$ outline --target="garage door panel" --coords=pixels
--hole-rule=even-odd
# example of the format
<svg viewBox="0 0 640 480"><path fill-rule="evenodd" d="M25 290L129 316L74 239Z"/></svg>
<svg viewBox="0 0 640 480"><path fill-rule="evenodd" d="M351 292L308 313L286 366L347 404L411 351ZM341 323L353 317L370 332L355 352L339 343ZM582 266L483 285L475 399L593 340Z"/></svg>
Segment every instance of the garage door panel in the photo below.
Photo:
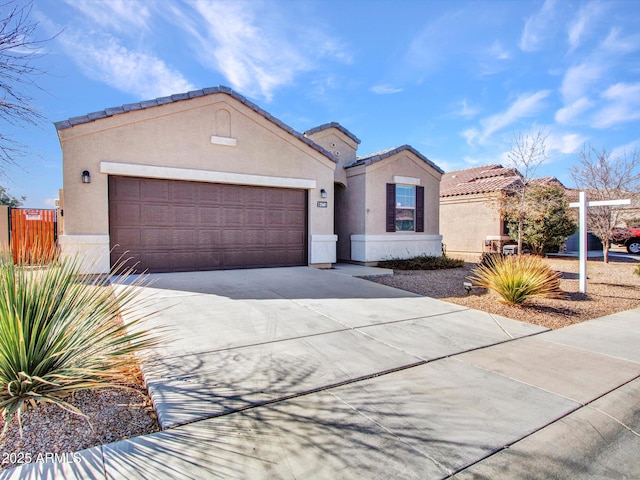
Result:
<svg viewBox="0 0 640 480"><path fill-rule="evenodd" d="M130 199L131 200L136 200L136 201L140 199L140 184L138 179L125 177L121 177L121 181L117 184L112 187L110 185L110 196L122 200Z"/></svg>
<svg viewBox="0 0 640 480"><path fill-rule="evenodd" d="M169 182L157 181L150 181L148 182L141 182L141 189L140 187L141 195L141 199L146 200L153 200L168 201L170 200L169 193Z"/></svg>
<svg viewBox="0 0 640 480"><path fill-rule="evenodd" d="M116 218L118 222L124 225L140 225L142 216L140 210L140 205L135 203L129 202L124 202L119 205L117 205L113 212L114 217Z"/></svg>
<svg viewBox="0 0 640 480"><path fill-rule="evenodd" d="M198 223L206 225L215 226L221 225L221 209L218 207L211 207L197 206L198 214Z"/></svg>
<svg viewBox="0 0 640 480"><path fill-rule="evenodd" d="M265 225L265 213L264 209L250 208L246 210L246 225L249 227L261 227ZM252 204L252 206L256 204Z"/></svg>
<svg viewBox="0 0 640 480"><path fill-rule="evenodd" d="M176 225L192 225L196 223L198 218L198 213L197 209L192 206L186 206L174 205L172 211L173 209L173 220Z"/></svg>
<svg viewBox="0 0 640 480"><path fill-rule="evenodd" d="M225 207L222 211L222 224L225 226L243 226L245 222L244 221L244 209L240 208Z"/></svg>
<svg viewBox="0 0 640 480"><path fill-rule="evenodd" d="M193 205L198 199L198 193L194 183L190 182L169 182L169 199L175 204L182 204Z"/></svg>
<svg viewBox="0 0 640 480"><path fill-rule="evenodd" d="M279 226L281 227L285 225L286 220L286 216L284 211L279 211L269 210L267 213L267 224L270 226Z"/></svg>
<svg viewBox="0 0 640 480"><path fill-rule="evenodd" d="M230 185L124 177L109 177L110 233L112 251L112 264L125 250L139 265L139 269L154 272L247 268L269 266L307 265L306 226L306 191L265 187Z"/></svg>
<svg viewBox="0 0 640 480"><path fill-rule="evenodd" d="M221 185L221 191L222 195L219 201L224 205L234 206L242 203L243 199L242 190L235 185Z"/></svg>
<svg viewBox="0 0 640 480"><path fill-rule="evenodd" d="M160 271L172 262L173 253L169 252L149 252L147 251L137 256L133 255L133 259L140 262L137 269L148 270L149 272Z"/></svg>
<svg viewBox="0 0 640 480"><path fill-rule="evenodd" d="M221 244L221 236L223 232L219 230L198 230L198 247L203 247L219 245Z"/></svg>
<svg viewBox="0 0 640 480"><path fill-rule="evenodd" d="M205 252L199 251L196 252L197 258L198 270L214 270L222 268L223 263L222 260L222 252L215 252L207 251Z"/></svg>
<svg viewBox="0 0 640 480"><path fill-rule="evenodd" d="M189 249L195 250L196 242L196 238L197 232L193 229L175 229L173 231L172 246L179 245L186 249L191 248Z"/></svg>
<svg viewBox="0 0 640 480"><path fill-rule="evenodd" d="M173 244L172 237L172 230L161 228L147 228L143 230L142 237L142 245L148 249L164 249L171 248Z"/></svg>
<svg viewBox="0 0 640 480"><path fill-rule="evenodd" d="M114 245L127 245L131 248L139 248L142 244L142 231L138 228L123 228L118 230L117 234L112 236L111 240Z"/></svg>

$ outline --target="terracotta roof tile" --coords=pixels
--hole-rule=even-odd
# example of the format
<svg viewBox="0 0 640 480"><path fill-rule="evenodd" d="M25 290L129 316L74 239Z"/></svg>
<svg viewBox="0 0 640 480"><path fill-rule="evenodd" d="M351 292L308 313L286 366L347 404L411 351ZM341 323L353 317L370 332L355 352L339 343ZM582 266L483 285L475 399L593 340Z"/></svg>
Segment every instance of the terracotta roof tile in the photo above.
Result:
<svg viewBox="0 0 640 480"><path fill-rule="evenodd" d="M497 164L492 164L473 168L448 172L443 175L440 191L440 196L444 197L462 195L487 193L491 192L508 190L522 182L522 177L515 168L510 168Z"/></svg>

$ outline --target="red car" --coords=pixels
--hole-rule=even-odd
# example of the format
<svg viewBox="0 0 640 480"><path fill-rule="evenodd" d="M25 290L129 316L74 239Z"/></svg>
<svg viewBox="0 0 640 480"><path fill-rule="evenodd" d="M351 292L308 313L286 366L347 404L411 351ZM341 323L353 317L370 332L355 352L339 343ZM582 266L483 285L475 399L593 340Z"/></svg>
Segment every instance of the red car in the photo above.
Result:
<svg viewBox="0 0 640 480"><path fill-rule="evenodd" d="M622 245L626 247L628 253L635 254L640 254L640 229L628 228L616 228L613 230L612 243L618 245Z"/></svg>

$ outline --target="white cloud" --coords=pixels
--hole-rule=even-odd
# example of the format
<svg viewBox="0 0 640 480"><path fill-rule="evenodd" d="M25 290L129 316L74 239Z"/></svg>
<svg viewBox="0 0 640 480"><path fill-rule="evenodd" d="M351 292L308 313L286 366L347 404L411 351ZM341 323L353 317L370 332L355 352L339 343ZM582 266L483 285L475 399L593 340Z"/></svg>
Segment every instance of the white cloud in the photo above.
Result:
<svg viewBox="0 0 640 480"><path fill-rule="evenodd" d="M528 18L525 23L519 44L522 51L529 52L535 51L540 48L543 41L550 35L555 15L555 0L545 0L540 10Z"/></svg>
<svg viewBox="0 0 640 480"><path fill-rule="evenodd" d="M466 140L467 144L472 145L475 140L479 137L480 133L476 128L470 128L460 133L461 136Z"/></svg>
<svg viewBox="0 0 640 480"><path fill-rule="evenodd" d="M50 207L56 207L56 202L59 200L56 198L48 198L43 200L43 204Z"/></svg>
<svg viewBox="0 0 640 480"><path fill-rule="evenodd" d="M623 83L614 84L601 94L603 100L609 103L593 116L593 122L592 126L596 128L605 128L622 123L640 119L640 83L631 84Z"/></svg>
<svg viewBox="0 0 640 480"><path fill-rule="evenodd" d="M604 6L598 2L590 2L581 7L576 17L569 26L568 33L568 39L571 52L579 46L583 38L587 33L587 27L590 22L600 17Z"/></svg>
<svg viewBox="0 0 640 480"><path fill-rule="evenodd" d="M195 43L197 54L202 64L223 74L233 87L251 96L262 96L269 102L278 86L293 84L300 74L317 69L328 59L344 63L352 62L351 54L336 36L325 32L315 24L303 24L300 18L287 18L296 16L288 10L281 11L261 2L217 2L199 0L192 3L192 16L180 11L173 19L174 23L188 33Z"/></svg>
<svg viewBox="0 0 640 480"><path fill-rule="evenodd" d="M640 140L636 140L626 144L616 147L611 150L610 156L613 158L618 158L623 157L630 154L635 150L640 151Z"/></svg>
<svg viewBox="0 0 640 480"><path fill-rule="evenodd" d="M184 78L180 72L171 69L161 59L149 54L130 50L123 46L114 38L110 36L87 36L67 31L59 37L65 50L85 75L121 91L136 95L142 98L151 98L184 92L194 89L193 85Z"/></svg>
<svg viewBox="0 0 640 480"><path fill-rule="evenodd" d="M370 88L370 91L374 93L383 95L388 94L392 94L402 92L402 88L393 87L389 85L385 84L380 84L382 85L376 85Z"/></svg>
<svg viewBox="0 0 640 480"><path fill-rule="evenodd" d="M624 37L621 34L621 28L612 28L607 37L602 43L602 47L605 51L618 54L626 54L631 53L640 49L640 34L635 34Z"/></svg>
<svg viewBox="0 0 640 480"><path fill-rule="evenodd" d="M136 33L141 29L147 29L150 16L150 12L146 3L134 0L112 0L106 1L84 0L65 0L66 4L76 9L86 16L95 25L105 28L111 28L117 31L127 33Z"/></svg>
<svg viewBox="0 0 640 480"><path fill-rule="evenodd" d="M593 85L601 79L605 72L605 66L599 61L588 61L576 66L570 67L565 74L560 90L565 103L571 103L585 96Z"/></svg>
<svg viewBox="0 0 640 480"><path fill-rule="evenodd" d="M558 110L555 115L556 122L560 124L570 124L580 117L582 117L584 113L593 107L593 103L587 97L583 97L570 104Z"/></svg>
<svg viewBox="0 0 640 480"><path fill-rule="evenodd" d="M517 99L510 105L508 109L501 113L495 114L480 121L483 130L481 136L481 141L485 140L491 135L497 131L502 129L512 124L522 118L529 117L536 114L541 109L543 100L547 98L551 92L550 90L542 90L537 92L519 95Z"/></svg>
<svg viewBox="0 0 640 480"><path fill-rule="evenodd" d="M496 40L489 49L489 53L494 59L501 60L507 60L510 58L510 54L508 50L506 50L500 42Z"/></svg>
<svg viewBox="0 0 640 480"><path fill-rule="evenodd" d="M587 137L584 136L577 133L565 133L563 134L550 134L547 138L546 142L550 151L558 151L564 154L572 154L578 151L587 140Z"/></svg>
<svg viewBox="0 0 640 480"><path fill-rule="evenodd" d="M460 108L456 113L456 115L466 118L471 118L475 116L479 113L479 109L475 108L469 106L466 98L461 101L460 103Z"/></svg>

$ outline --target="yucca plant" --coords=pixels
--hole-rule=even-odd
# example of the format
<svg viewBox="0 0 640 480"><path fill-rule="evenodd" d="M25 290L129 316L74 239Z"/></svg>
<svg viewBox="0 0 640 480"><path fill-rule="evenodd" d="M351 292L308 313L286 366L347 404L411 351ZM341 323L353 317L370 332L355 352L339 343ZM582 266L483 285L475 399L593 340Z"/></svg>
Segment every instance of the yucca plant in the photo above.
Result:
<svg viewBox="0 0 640 480"><path fill-rule="evenodd" d="M562 298L565 294L560 288L559 277L540 257L530 256L496 256L491 258L490 262L480 265L474 270L470 280L479 286L496 292L504 303L512 305L521 305L529 299L536 297L541 298Z"/></svg>
<svg viewBox="0 0 640 480"><path fill-rule="evenodd" d="M78 257L67 257L51 254L47 266L32 267L20 259L15 265L11 253L3 250L0 254L0 281L3 287L0 293L0 411L4 418L4 432L14 417L20 425L20 415L28 407L38 402L52 403L75 413L83 414L68 402L68 396L75 391L112 386L122 386L122 374L131 367L132 354L145 351L157 345L159 338L137 326L134 332L125 329L119 316L123 313L135 314L142 305L138 296L140 280L135 280L119 289L117 299L109 285L109 275L102 275L89 281L81 275L82 260ZM121 264L117 269L119 274L127 276L132 272ZM130 327L142 321L145 316L139 316L137 320L128 323Z"/></svg>

